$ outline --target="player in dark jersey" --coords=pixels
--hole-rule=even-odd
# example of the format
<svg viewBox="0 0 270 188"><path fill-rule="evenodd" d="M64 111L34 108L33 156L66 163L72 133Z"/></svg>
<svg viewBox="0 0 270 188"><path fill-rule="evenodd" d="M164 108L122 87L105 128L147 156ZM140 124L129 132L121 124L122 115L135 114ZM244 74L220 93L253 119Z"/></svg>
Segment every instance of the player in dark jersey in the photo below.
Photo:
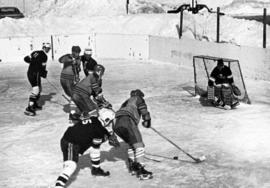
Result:
<svg viewBox="0 0 270 188"><path fill-rule="evenodd" d="M132 175L136 175L141 179L150 179L153 177L152 172L145 170L143 162L144 156L145 146L143 142L141 134L138 127L139 122L142 116L143 121L142 125L147 128L151 127L151 117L144 99L143 100L144 94L141 90L137 89L136 90L132 90L130 94L130 98L123 103L120 108L116 113L116 121L114 126L113 124L113 129L115 133L127 143L129 147L127 151L128 155L128 165L129 171Z"/></svg>
<svg viewBox="0 0 270 188"><path fill-rule="evenodd" d="M94 71L94 69L97 64L96 60L92 58L92 49L90 48L86 48L83 55L81 57L82 65L83 63L83 69L86 77L89 74L88 71Z"/></svg>
<svg viewBox="0 0 270 188"><path fill-rule="evenodd" d="M70 54L66 54L59 58L59 62L63 64L63 67L61 72L60 81L62 87L65 93L68 97L70 97L69 103L70 113L70 119L72 115L76 113L76 106L72 100L73 90L75 86L79 81L79 73L81 70L80 66L81 62L80 55L81 50L79 46L72 46L72 50L71 48L72 53Z"/></svg>
<svg viewBox="0 0 270 188"><path fill-rule="evenodd" d="M29 81L32 87L32 91L29 98L28 106L25 111L24 114L32 116L36 115L36 110L40 110L43 108L37 104L40 97L41 89L42 91L41 82L41 77L46 78L47 76L46 64L48 59L47 54L50 51L51 47L50 43L43 43L42 48L42 50L34 51L32 52L30 56L26 56L24 59L25 62L30 64L29 65L27 75Z"/></svg>
<svg viewBox="0 0 270 188"><path fill-rule="evenodd" d="M102 77L105 71L105 67L97 63L95 59L92 58L92 49L90 48L86 48L83 55L81 56L81 60L82 62L85 75L86 76L88 76L89 72L93 72L100 73L99 75L98 73L99 78L98 81L100 85L101 88L102 84ZM94 70L96 69L100 69L100 71Z"/></svg>
<svg viewBox="0 0 270 188"><path fill-rule="evenodd" d="M63 169L56 181L55 188L62 188L65 186L69 179L76 169L80 154L81 156L85 151L89 149L90 153L90 157L92 166L91 173L94 176L110 176L110 171L104 171L100 166L100 147L102 143L109 139L109 144L115 147L119 147L119 143L115 135L110 133L107 129L107 127L110 127L113 121L114 117L114 113L105 109L104 110L100 110L99 115L95 112L90 113L86 113L82 116L80 121L75 124L74 126L68 127L61 139L60 143L64 162Z"/></svg>
<svg viewBox="0 0 270 188"><path fill-rule="evenodd" d="M208 98L212 100L214 105L222 106L223 107L228 106L231 108L233 108L239 105L238 98L234 97L232 87L237 87L234 85L234 81L231 69L228 66L224 65L223 59L219 59L217 63L217 66L212 70L208 83Z"/></svg>

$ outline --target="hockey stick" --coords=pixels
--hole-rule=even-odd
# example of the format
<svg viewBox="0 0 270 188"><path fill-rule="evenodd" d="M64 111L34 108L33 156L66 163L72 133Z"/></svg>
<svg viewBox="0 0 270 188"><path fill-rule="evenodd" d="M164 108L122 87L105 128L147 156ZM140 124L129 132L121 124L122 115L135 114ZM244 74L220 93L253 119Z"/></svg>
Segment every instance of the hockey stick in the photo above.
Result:
<svg viewBox="0 0 270 188"><path fill-rule="evenodd" d="M191 155L185 151L176 144L163 135L158 131L156 129L152 127L149 127L160 136L169 142L173 145L178 149L184 153L192 159L197 163L203 162L206 158L204 157L206 156L201 156L200 158L196 158Z"/></svg>
<svg viewBox="0 0 270 188"><path fill-rule="evenodd" d="M59 89L52 83L46 78L47 82L58 92L60 93ZM71 102L70 99L69 99L63 94L62 93L62 97L66 99L69 103Z"/></svg>

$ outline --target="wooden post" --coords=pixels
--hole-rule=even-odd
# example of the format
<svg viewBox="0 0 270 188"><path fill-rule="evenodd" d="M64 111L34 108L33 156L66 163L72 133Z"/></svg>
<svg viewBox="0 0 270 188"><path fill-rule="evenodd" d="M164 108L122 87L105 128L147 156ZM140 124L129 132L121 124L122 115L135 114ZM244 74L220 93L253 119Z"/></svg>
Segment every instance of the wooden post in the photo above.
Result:
<svg viewBox="0 0 270 188"><path fill-rule="evenodd" d="M263 10L263 48L266 48L266 41L267 43L266 38L266 30L267 26L266 28L266 22L267 10L265 7Z"/></svg>
<svg viewBox="0 0 270 188"><path fill-rule="evenodd" d="M182 36L183 24L183 9L181 9L180 16L180 25L179 34L179 38L180 40Z"/></svg>
<svg viewBox="0 0 270 188"><path fill-rule="evenodd" d="M129 11L129 0L127 0L126 3L126 12L128 15Z"/></svg>
<svg viewBox="0 0 270 188"><path fill-rule="evenodd" d="M219 43L220 39L220 7L217 7L217 29L216 38L216 42Z"/></svg>
<svg viewBox="0 0 270 188"><path fill-rule="evenodd" d="M54 49L53 40L53 36L51 34L51 50L52 60L54 60Z"/></svg>

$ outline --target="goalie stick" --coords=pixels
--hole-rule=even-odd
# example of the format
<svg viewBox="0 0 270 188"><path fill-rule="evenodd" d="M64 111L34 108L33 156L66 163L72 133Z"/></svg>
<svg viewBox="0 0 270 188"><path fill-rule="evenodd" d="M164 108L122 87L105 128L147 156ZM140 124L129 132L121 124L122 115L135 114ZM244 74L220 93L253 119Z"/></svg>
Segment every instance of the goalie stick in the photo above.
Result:
<svg viewBox="0 0 270 188"><path fill-rule="evenodd" d="M176 144L163 135L158 131L154 128L153 127L149 127L160 136L169 142L178 149L184 153L189 157L195 161L197 163L203 162L206 158L204 155L198 158L194 157L185 151L180 147Z"/></svg>

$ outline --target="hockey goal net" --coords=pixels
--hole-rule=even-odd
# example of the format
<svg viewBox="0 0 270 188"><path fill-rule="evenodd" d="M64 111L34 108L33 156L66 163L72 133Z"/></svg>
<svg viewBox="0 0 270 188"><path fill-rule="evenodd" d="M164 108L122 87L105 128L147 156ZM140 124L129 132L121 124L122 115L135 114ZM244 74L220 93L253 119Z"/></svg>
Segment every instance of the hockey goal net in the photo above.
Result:
<svg viewBox="0 0 270 188"><path fill-rule="evenodd" d="M195 87L195 95L198 95L203 96L207 95L207 88L209 77L212 71L217 64L217 60L219 59L223 59L225 65L227 65L231 69L234 80L235 85L239 88L241 92L241 96L237 96L239 100L246 103L251 104L251 102L248 96L241 69L240 65L238 60L217 57L207 56L199 55L201 56L193 56L194 77Z"/></svg>

